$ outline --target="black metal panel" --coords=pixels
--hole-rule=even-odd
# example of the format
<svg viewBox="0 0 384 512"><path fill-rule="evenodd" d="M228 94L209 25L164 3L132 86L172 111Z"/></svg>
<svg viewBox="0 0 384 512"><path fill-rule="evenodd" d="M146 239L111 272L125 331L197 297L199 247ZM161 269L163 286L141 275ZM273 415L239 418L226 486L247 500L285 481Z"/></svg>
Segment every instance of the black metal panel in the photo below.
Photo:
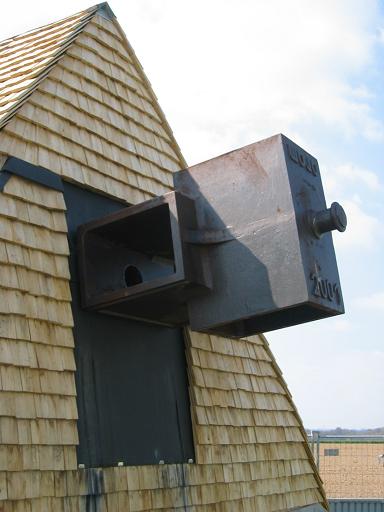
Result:
<svg viewBox="0 0 384 512"><path fill-rule="evenodd" d="M0 192L3 192L4 188L6 184L9 180L11 178L12 174L6 171L2 170L0 173Z"/></svg>
<svg viewBox="0 0 384 512"><path fill-rule="evenodd" d="M170 463L186 461L194 456L184 345L182 330L151 325L83 310L80 305L77 257L76 231L79 225L121 209L124 205L116 201L66 183L64 187L71 254L71 288L73 299L72 305L74 318L75 353L77 368L76 378L79 414L78 424L80 443L78 450L78 462L91 467L116 465L119 461L129 465L152 464L163 460Z"/></svg>
<svg viewBox="0 0 384 512"><path fill-rule="evenodd" d="M54 189L59 191L63 191L63 185L60 176L53 172L40 166L36 166L16 157L8 157L2 168L2 172L5 171L9 173L14 174L49 188Z"/></svg>
<svg viewBox="0 0 384 512"><path fill-rule="evenodd" d="M329 506L330 504L329 511L332 512L384 512L384 499L356 499L352 498L350 499L329 499Z"/></svg>
<svg viewBox="0 0 384 512"><path fill-rule="evenodd" d="M117 18L108 4L107 2L104 2L100 4L99 3L97 13L103 17L108 20L113 20Z"/></svg>

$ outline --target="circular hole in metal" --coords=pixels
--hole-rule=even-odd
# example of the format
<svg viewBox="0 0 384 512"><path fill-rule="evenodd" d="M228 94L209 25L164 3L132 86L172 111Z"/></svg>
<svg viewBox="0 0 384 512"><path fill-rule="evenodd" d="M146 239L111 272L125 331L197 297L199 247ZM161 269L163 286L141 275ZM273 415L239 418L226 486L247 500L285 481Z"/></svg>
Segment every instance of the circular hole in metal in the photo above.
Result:
<svg viewBox="0 0 384 512"><path fill-rule="evenodd" d="M125 270L124 274L124 278L126 286L128 287L133 286L139 284L143 282L143 278L141 273L139 269L136 266L132 265L128 265Z"/></svg>

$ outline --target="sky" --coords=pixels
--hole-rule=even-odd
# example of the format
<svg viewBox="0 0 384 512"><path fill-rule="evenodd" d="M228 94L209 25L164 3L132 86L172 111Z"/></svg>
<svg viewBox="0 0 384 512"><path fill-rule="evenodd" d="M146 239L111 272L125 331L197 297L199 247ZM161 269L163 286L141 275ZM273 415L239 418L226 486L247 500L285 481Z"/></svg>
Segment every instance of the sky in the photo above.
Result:
<svg viewBox="0 0 384 512"><path fill-rule="evenodd" d="M384 3L373 0L112 0L110 4L144 68L187 161L191 165L278 133L284 133L318 159L328 206L335 200L342 204L348 216L347 232L333 234L346 311L345 315L268 333L267 338L307 428L372 428L384 425L384 339L381 322L384 316ZM8 3L0 22L0 40L85 9L92 4L80 0L70 0L60 3L37 0L33 2L14 0Z"/></svg>

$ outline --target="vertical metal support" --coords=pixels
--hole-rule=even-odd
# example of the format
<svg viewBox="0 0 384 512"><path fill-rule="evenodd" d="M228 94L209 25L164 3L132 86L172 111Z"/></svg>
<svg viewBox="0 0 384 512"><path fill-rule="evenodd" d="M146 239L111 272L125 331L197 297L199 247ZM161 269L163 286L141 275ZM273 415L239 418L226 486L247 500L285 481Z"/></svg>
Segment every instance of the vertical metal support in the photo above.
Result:
<svg viewBox="0 0 384 512"><path fill-rule="evenodd" d="M316 466L319 472L320 460L320 432L318 431L312 431L312 442L315 443L316 443L316 452L314 452L314 456L316 464Z"/></svg>
<svg viewBox="0 0 384 512"><path fill-rule="evenodd" d="M308 434L308 440L310 447L310 448L313 458L315 458L314 449L314 445L313 432L312 430L309 436Z"/></svg>

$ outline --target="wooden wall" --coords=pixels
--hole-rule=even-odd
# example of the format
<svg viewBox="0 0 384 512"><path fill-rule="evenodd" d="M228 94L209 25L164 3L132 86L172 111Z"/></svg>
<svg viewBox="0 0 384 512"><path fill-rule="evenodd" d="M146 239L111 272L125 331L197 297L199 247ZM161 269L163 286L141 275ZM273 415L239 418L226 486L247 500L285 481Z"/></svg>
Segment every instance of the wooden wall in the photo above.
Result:
<svg viewBox="0 0 384 512"><path fill-rule="evenodd" d="M189 510L194 511L282 511L326 500L305 439L301 422L277 365L264 337L236 340L193 333L188 334L187 355L196 458L194 464L79 469L76 461L77 419L71 304L64 200L62 194L13 175L0 198L0 511L34 512ZM55 172L65 179L133 204L171 189L173 172L186 165L141 67L116 23L98 14L85 26L64 55L2 129L0 136L0 154L15 156Z"/></svg>

